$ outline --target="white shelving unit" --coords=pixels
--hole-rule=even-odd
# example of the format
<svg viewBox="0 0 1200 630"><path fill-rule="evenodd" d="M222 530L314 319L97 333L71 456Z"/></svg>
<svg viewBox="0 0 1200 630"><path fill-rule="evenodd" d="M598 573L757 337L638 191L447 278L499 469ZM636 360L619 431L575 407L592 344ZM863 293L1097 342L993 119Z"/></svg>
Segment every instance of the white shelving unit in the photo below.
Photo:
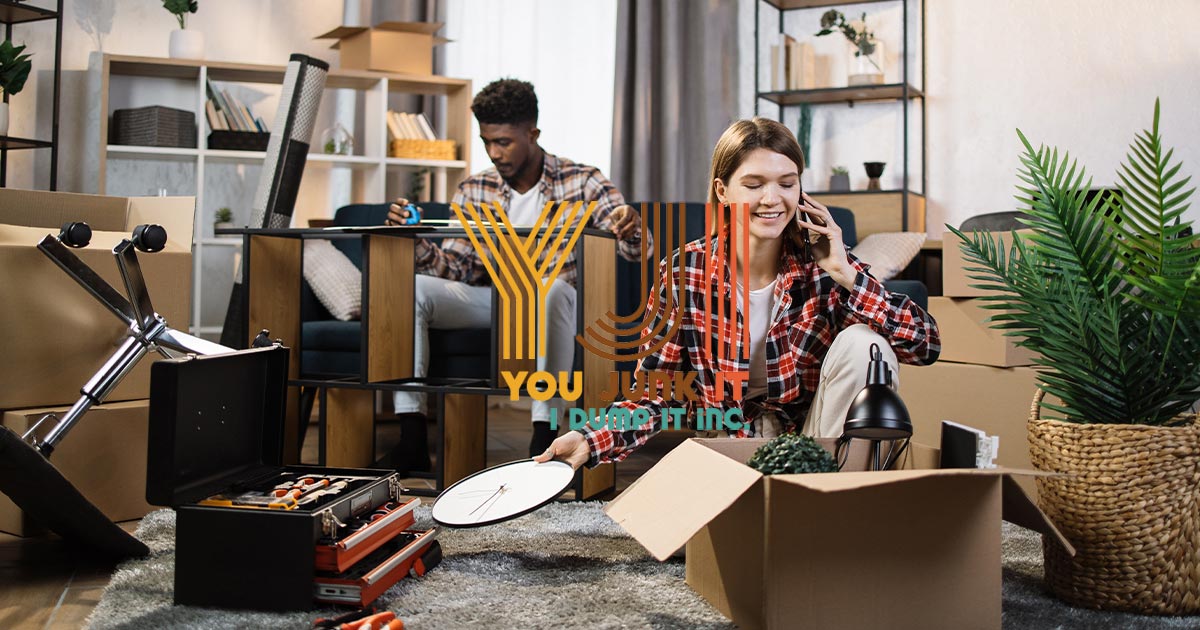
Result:
<svg viewBox="0 0 1200 630"><path fill-rule="evenodd" d="M114 55L103 55L94 71L99 73L99 135L98 190L100 194L145 195L164 188L171 195L195 195L196 211L193 244L193 295L190 331L212 339L220 333L242 239L213 236L212 213L223 205L234 209L236 224L246 224L264 152L208 149L208 125L205 117L206 85L242 87L264 98L251 109L270 124L286 67ZM319 150L321 130L337 95L346 89L354 93L354 156L310 153L295 214L297 227L305 227L307 219L332 217L331 189L349 187L348 203L378 203L409 192L402 177L416 170L427 169L431 176L430 198L445 202L469 166L471 123L469 106L472 93L470 80L431 76L424 77L352 70L330 70L312 147ZM441 137L457 141L459 160L431 160L388 157L385 113L401 95L432 95L442 100ZM108 125L114 108L160 105L196 111L198 148L164 148L108 144ZM120 176L109 179L111 163L124 165ZM275 88L274 101L268 93Z"/></svg>

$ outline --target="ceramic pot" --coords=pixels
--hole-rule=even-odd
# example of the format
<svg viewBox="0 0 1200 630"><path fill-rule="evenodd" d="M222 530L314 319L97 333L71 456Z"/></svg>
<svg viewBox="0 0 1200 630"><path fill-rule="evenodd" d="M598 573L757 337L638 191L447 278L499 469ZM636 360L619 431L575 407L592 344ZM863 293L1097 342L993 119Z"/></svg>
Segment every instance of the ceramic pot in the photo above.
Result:
<svg viewBox="0 0 1200 630"><path fill-rule="evenodd" d="M204 37L200 31L176 29L170 33L169 46L169 57L180 59L204 59Z"/></svg>

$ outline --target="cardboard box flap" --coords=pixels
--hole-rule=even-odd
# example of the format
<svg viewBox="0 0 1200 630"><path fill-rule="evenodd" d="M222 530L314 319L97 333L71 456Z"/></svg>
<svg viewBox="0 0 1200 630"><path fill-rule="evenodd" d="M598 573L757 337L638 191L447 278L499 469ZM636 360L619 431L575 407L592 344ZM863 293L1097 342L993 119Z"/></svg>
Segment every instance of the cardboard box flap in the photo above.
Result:
<svg viewBox="0 0 1200 630"><path fill-rule="evenodd" d="M124 231L127 227L128 198L68 193L7 189L1 193L4 198L0 206L0 223L43 228L57 232L67 221L85 221L95 231Z"/></svg>
<svg viewBox="0 0 1200 630"><path fill-rule="evenodd" d="M390 21L380 23L372 27L378 30L386 30L403 32L418 33L433 35L443 27L443 23L437 22L402 22Z"/></svg>
<svg viewBox="0 0 1200 630"><path fill-rule="evenodd" d="M1011 475L1005 474L1003 478L1002 495L1002 518L1006 521L1040 533L1055 541L1070 555L1075 556L1075 550L1073 546L1041 510L1036 505L1021 486L1015 481Z"/></svg>
<svg viewBox="0 0 1200 630"><path fill-rule="evenodd" d="M384 22L371 27L364 27L340 26L314 38L315 39L335 39L339 40L332 45L330 49L339 49L341 40L351 37L370 30L375 30L401 32L432 35L432 45L440 45L450 42L447 38L435 36L433 35L443 27L443 23L437 22Z"/></svg>
<svg viewBox="0 0 1200 630"><path fill-rule="evenodd" d="M660 561L668 557L762 478L761 474L745 465L692 440L687 440L671 451L605 508L605 512ZM696 471L704 471L704 479L697 479Z"/></svg>
<svg viewBox="0 0 1200 630"><path fill-rule="evenodd" d="M1011 474L1037 474L1030 471L998 469L910 469L908 470L866 471L788 475L773 475L769 478L774 482L787 483L808 489L826 493L839 492L906 482L912 480L932 477L953 476L995 476Z"/></svg>

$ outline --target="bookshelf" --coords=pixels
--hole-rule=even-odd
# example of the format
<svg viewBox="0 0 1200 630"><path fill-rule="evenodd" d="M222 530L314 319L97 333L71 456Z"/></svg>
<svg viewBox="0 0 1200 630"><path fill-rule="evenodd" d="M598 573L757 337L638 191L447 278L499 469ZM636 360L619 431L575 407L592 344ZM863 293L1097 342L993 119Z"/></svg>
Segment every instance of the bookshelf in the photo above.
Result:
<svg viewBox="0 0 1200 630"><path fill-rule="evenodd" d="M263 96L258 105L246 104L270 126L286 67L278 66L105 54L92 64L99 88L99 116L95 124L98 141L97 190L101 194L142 196L164 188L168 194L197 197L193 246L193 294L190 332L211 339L219 337L243 239L213 234L213 212L224 205L234 210L235 225L246 225L265 153L207 148L210 129L205 113L206 85L211 82ZM309 153L294 219L295 227L306 227L309 219L329 218L341 203L378 203L409 192L410 181L417 171L428 172L430 185L427 194L432 201L448 201L457 183L466 176L470 161L471 120L469 106L472 95L470 80L433 76L395 75L369 71L332 69L329 73L311 150L320 151L320 132L331 122L326 112L347 106L354 110L354 155ZM197 148L126 146L108 144L110 117L116 108L164 105L196 112ZM433 96L442 114L435 129L441 138L457 141L456 160L388 158L387 110L404 108L397 104L408 95Z"/></svg>
<svg viewBox="0 0 1200 630"><path fill-rule="evenodd" d="M49 140L4 136L0 136L0 188L7 185L9 151L48 148L50 152L49 191L57 190L57 170L59 142L60 83L62 68L62 32L63 0L57 0L54 10L23 3L19 0L0 0L0 24L4 25L5 39L21 44L22 37L14 40L13 25L53 20L55 27L53 72L51 130ZM30 89L18 98L37 98ZM32 61L37 65L39 58L46 53L35 54ZM5 92L1 98L5 104L9 102L9 95Z"/></svg>
<svg viewBox="0 0 1200 630"><path fill-rule="evenodd" d="M925 231L925 193L927 189L927 109L925 103L926 48L925 44L926 0L755 0L755 114L765 107L778 113L777 119L783 122L786 112L802 105L853 108L857 106L888 108L898 107L900 112L899 148L902 154L897 165L889 164L888 169L899 168L900 186L893 190L870 191L860 190L832 192L825 190L824 174L817 177L816 189L809 192L824 204L846 207L854 211L860 239L874 232L887 231ZM899 8L898 76L893 81L875 85L846 86L837 84L806 89L772 90L770 71L764 87L761 73L769 63L770 55L764 55L762 41L775 35L765 27L777 15L777 33L785 33L812 42L815 28L788 33L786 16L798 12L816 16L831 8L837 8L853 19L865 10L870 20L871 12ZM841 43L841 35L836 33L828 38ZM919 137L912 129L918 122L920 127ZM884 42L894 47L898 42Z"/></svg>

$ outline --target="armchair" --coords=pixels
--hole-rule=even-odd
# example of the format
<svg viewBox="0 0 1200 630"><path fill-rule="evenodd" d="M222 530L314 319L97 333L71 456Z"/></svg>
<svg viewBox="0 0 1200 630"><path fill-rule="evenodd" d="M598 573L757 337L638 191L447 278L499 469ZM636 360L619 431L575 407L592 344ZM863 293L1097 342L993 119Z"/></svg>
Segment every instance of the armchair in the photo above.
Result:
<svg viewBox="0 0 1200 630"><path fill-rule="evenodd" d="M361 336L361 322L335 320L316 298L307 283L302 283L301 312L301 373L303 378L320 378L356 376L362 373ZM446 378L473 378L486 379L490 377L491 329L429 330L430 358L428 376ZM383 225L390 203L348 205L336 210L333 226L360 226ZM337 239L332 242L360 269L363 261L361 242L357 239ZM420 203L425 218L446 219L450 214L449 204L440 203Z"/></svg>

